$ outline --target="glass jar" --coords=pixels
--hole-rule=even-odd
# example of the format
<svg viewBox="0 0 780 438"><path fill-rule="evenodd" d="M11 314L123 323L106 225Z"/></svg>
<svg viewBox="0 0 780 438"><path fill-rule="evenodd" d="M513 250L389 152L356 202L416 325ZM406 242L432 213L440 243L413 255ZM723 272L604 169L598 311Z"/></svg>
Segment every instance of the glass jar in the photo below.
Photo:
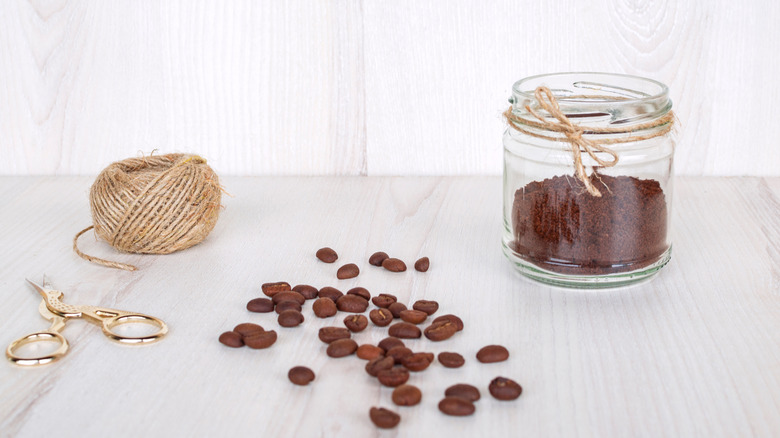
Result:
<svg viewBox="0 0 780 438"><path fill-rule="evenodd" d="M651 277L669 261L671 256L670 227L672 197L674 140L672 104L666 85L653 80L634 76L602 73L561 73L529 77L515 83L506 116L509 126L504 135L504 252L521 274L542 282L566 287L595 288L625 286Z"/></svg>

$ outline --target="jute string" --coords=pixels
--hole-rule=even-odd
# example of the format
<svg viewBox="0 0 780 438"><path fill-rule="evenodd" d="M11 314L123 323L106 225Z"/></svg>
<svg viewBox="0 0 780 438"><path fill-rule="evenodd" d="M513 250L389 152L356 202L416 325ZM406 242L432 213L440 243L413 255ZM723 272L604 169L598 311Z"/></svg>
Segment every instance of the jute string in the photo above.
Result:
<svg viewBox="0 0 780 438"><path fill-rule="evenodd" d="M84 259L104 266L132 271L138 269L132 265L107 260L85 254L78 249L78 240L81 235L93 228L98 236L120 251L149 254L166 254L188 248L204 240L216 224L221 206L221 189L217 174L206 164L206 160L196 155L182 154L170 154L128 159L111 164L99 174L90 191L90 202L93 224L76 234L73 241L74 251Z"/></svg>
<svg viewBox="0 0 780 438"><path fill-rule="evenodd" d="M675 117L671 110L663 116L648 122L624 127L586 127L575 124L561 111L557 100L550 89L544 86L536 88L534 95L539 107L552 116L554 120L545 117L528 105L524 109L536 119L525 118L515 115L511 106L504 112L504 116L511 127L522 133L547 140L568 142L571 146L575 175L584 185L588 192L593 196L600 197L601 193L592 183L586 173L582 158L583 151L602 167L613 167L618 163L619 157L618 152L604 145L641 141L665 135L673 128ZM590 138L584 136L594 134L632 134L627 136L607 138ZM534 129L563 134L563 137L547 136L531 130ZM614 97L596 96L575 96L579 98L590 98L620 100L624 99ZM607 154L612 158L608 160L600 158L599 153ZM655 129L644 134L634 134L651 129Z"/></svg>

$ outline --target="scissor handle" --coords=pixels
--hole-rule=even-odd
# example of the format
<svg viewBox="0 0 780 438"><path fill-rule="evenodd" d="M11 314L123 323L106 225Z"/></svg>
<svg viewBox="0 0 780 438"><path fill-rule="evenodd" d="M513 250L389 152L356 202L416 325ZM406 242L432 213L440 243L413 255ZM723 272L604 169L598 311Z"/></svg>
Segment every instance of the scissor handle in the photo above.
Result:
<svg viewBox="0 0 780 438"><path fill-rule="evenodd" d="M168 333L168 328L165 322L155 317L138 313L132 313L124 312L115 316L102 318L102 330L105 335L111 339L118 342L130 344L142 344L156 342ZM131 324L134 323L142 323L155 326L159 329L154 333L142 336L128 336L112 331L116 327L125 324Z"/></svg>
<svg viewBox="0 0 780 438"><path fill-rule="evenodd" d="M53 331L43 331L29 334L18 339L12 342L6 349L6 355L9 360L17 365L26 366L45 365L53 362L64 356L70 346L67 341L60 333ZM42 356L34 357L18 355L17 352L20 348L26 345L38 342L46 342L52 340L57 341L60 345L55 351Z"/></svg>

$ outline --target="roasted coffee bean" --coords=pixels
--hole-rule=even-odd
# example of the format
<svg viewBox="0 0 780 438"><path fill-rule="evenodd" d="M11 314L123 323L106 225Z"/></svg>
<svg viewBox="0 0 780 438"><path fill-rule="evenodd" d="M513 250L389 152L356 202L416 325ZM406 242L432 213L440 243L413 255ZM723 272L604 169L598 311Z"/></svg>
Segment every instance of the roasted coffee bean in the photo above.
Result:
<svg viewBox="0 0 780 438"><path fill-rule="evenodd" d="M316 316L320 318L324 318L332 316L337 313L337 307L334 301L329 298L324 297L320 297L313 303L312 307L314 312Z"/></svg>
<svg viewBox="0 0 780 438"><path fill-rule="evenodd" d="M483 363L492 363L504 361L508 359L509 355L508 350L504 347L500 345L488 345L479 350L476 356L479 361Z"/></svg>
<svg viewBox="0 0 780 438"><path fill-rule="evenodd" d="M368 325L368 319L363 315L348 315L344 320L345 325L350 331L355 332L359 332L365 329Z"/></svg>
<svg viewBox="0 0 780 438"><path fill-rule="evenodd" d="M436 318L431 322L434 323L447 320L451 322L456 325L457 331L462 331L464 327L463 321L455 315L451 314L446 314L448 315L443 315Z"/></svg>
<svg viewBox="0 0 780 438"><path fill-rule="evenodd" d="M357 295L363 298L368 301L369 300L371 300L371 295L369 291L365 288L363 287L355 287L347 291L348 296L349 295Z"/></svg>
<svg viewBox="0 0 780 438"><path fill-rule="evenodd" d="M336 300L336 303L338 310L351 313L360 313L364 312L368 307L368 301L361 297L357 295L344 295Z"/></svg>
<svg viewBox="0 0 780 438"><path fill-rule="evenodd" d="M417 310L404 310L399 313L401 320L414 324L419 324L425 321L428 315L425 312Z"/></svg>
<svg viewBox="0 0 780 438"><path fill-rule="evenodd" d="M407 270L405 263L401 260L396 258L388 258L383 260L381 266L387 270L393 272L402 272Z"/></svg>
<svg viewBox="0 0 780 438"><path fill-rule="evenodd" d="M247 310L251 312L262 313L266 313L274 311L274 304L271 299L267 298L256 298L249 301L246 306Z"/></svg>
<svg viewBox="0 0 780 438"><path fill-rule="evenodd" d="M323 262L327 263L331 263L335 262L338 258L337 253L332 249L328 247L320 248L316 253L316 257Z"/></svg>
<svg viewBox="0 0 780 438"><path fill-rule="evenodd" d="M273 283L266 283L261 286L262 292L269 297L273 297L277 293L285 291L290 291L291 289L289 283L285 282L277 282Z"/></svg>
<svg viewBox="0 0 780 438"><path fill-rule="evenodd" d="M321 341L325 343L329 344L339 339L346 339L351 338L351 334L349 330L345 328L341 327L323 327L319 329L318 336Z"/></svg>
<svg viewBox="0 0 780 438"><path fill-rule="evenodd" d="M291 289L301 294L304 298L308 300L315 299L318 297L318 289L312 286L308 285L297 285Z"/></svg>
<svg viewBox="0 0 780 438"><path fill-rule="evenodd" d="M420 389L415 386L407 384L403 384L395 388L392 393L392 399L395 404L401 406L414 406L421 402L422 394Z"/></svg>
<svg viewBox="0 0 780 438"><path fill-rule="evenodd" d="M385 338L378 343L378 346L384 350L384 351L388 351L393 348L399 346L405 346L404 342L400 338L390 336L390 337Z"/></svg>
<svg viewBox="0 0 780 438"><path fill-rule="evenodd" d="M358 347L357 343L351 339L339 339L330 343L327 348L326 352L329 357L336 358L344 357L355 353Z"/></svg>
<svg viewBox="0 0 780 438"><path fill-rule="evenodd" d="M257 324L253 323L242 323L234 327L233 331L239 334L243 337L251 336L255 334L261 333L265 331L264 328Z"/></svg>
<svg viewBox="0 0 780 438"><path fill-rule="evenodd" d="M516 399L522 394L522 387L516 382L510 379L502 377L496 377L489 385L489 390L492 396L498 400L507 401Z"/></svg>
<svg viewBox="0 0 780 438"><path fill-rule="evenodd" d="M441 352L438 356L438 361L444 366L448 368L459 368L465 364L465 360L462 355L454 352Z"/></svg>
<svg viewBox="0 0 780 438"><path fill-rule="evenodd" d="M337 271L337 279L348 279L356 277L359 275L360 271L357 265L352 263L341 266Z"/></svg>
<svg viewBox="0 0 780 438"><path fill-rule="evenodd" d="M447 415L454 416L465 416L473 414L475 410L474 404L468 400L460 397L450 396L451 397L446 397L440 401L438 406L440 411Z"/></svg>
<svg viewBox="0 0 780 438"><path fill-rule="evenodd" d="M379 371L390 369L394 366L394 360L390 357L380 356L376 358L369 361L366 366L365 369L368 374L374 377L376 377Z"/></svg>
<svg viewBox="0 0 780 438"><path fill-rule="evenodd" d="M399 322L390 326L388 330L389 335L394 337L406 339L411 339L420 338L422 334L421 330L416 326L412 324L405 322Z"/></svg>
<svg viewBox="0 0 780 438"><path fill-rule="evenodd" d="M374 324L380 327L384 327L390 324L394 320L392 313L388 309L380 308L378 309L374 309L369 312L369 317Z"/></svg>
<svg viewBox="0 0 780 438"><path fill-rule="evenodd" d="M393 368L381 370L377 374L377 378L382 385L389 387L397 387L407 382L410 375L408 370L402 366L394 366Z"/></svg>
<svg viewBox="0 0 780 438"><path fill-rule="evenodd" d="M430 263L429 259L428 257L424 257L417 260L414 265L415 270L419 271L420 272L425 272L429 269Z"/></svg>
<svg viewBox="0 0 780 438"><path fill-rule="evenodd" d="M313 371L307 367L303 366L297 366L290 369L288 373L288 377L291 382L297 385L305 386L315 379L315 375Z"/></svg>
<svg viewBox="0 0 780 438"><path fill-rule="evenodd" d="M387 309L390 311L394 318L400 318L400 312L407 310L407 306L402 303L397 302L390 304Z"/></svg>
<svg viewBox="0 0 780 438"><path fill-rule="evenodd" d="M285 310L279 314L277 319L280 326L285 327L294 327L300 325L304 321L304 317L301 312L294 310Z"/></svg>
<svg viewBox="0 0 780 438"><path fill-rule="evenodd" d="M378 427L384 429L388 429L396 427L400 422L401 418L399 414L384 408L371 407L369 415L372 422Z"/></svg>
<svg viewBox="0 0 780 438"><path fill-rule="evenodd" d="M372 299L372 303L378 307L382 308L386 308L397 301L397 297L390 294L386 294L382 293Z"/></svg>
<svg viewBox="0 0 780 438"><path fill-rule="evenodd" d="M413 354L412 350L406 347L402 346L398 346L392 348L384 354L388 357L393 357L395 364L401 364L404 357L409 356Z"/></svg>
<svg viewBox="0 0 780 438"><path fill-rule="evenodd" d="M455 396L463 398L472 402L479 400L481 395L478 388L474 386L469 384L462 383L460 384L456 384L449 387L445 390L445 396Z"/></svg>
<svg viewBox="0 0 780 438"><path fill-rule="evenodd" d="M298 302L290 300L291 301L283 301L276 305L275 310L277 315L286 310L295 310L301 313L302 307Z"/></svg>
<svg viewBox="0 0 780 438"><path fill-rule="evenodd" d="M323 298L329 298L335 302L344 294L341 291L333 287L326 286L319 290L318 297Z"/></svg>
<svg viewBox="0 0 780 438"><path fill-rule="evenodd" d="M437 311L439 307L438 302L429 300L418 300L412 305L413 309L425 312L426 314L431 315Z"/></svg>
<svg viewBox="0 0 780 438"><path fill-rule="evenodd" d="M276 342L277 338L277 334L274 330L264 331L264 332L247 337L244 338L244 343L249 347L255 349L261 349L268 348Z"/></svg>
<svg viewBox="0 0 780 438"><path fill-rule="evenodd" d="M433 353L413 353L413 354L403 357L401 361L404 367L410 371L417 372L427 369L433 360Z"/></svg>
<svg viewBox="0 0 780 438"><path fill-rule="evenodd" d="M219 342L229 347L236 348L243 347L244 343L242 335L233 331L223 332L219 337Z"/></svg>
<svg viewBox="0 0 780 438"><path fill-rule="evenodd" d="M297 292L291 290L289 291L279 292L272 297L273 304L278 304L284 301L294 301L301 305L305 304L305 297L301 294Z"/></svg>
<svg viewBox="0 0 780 438"><path fill-rule="evenodd" d="M360 359L368 360L372 360L376 358L384 355L385 351L381 348L377 346L369 344L363 344L358 347L356 354Z"/></svg>
<svg viewBox="0 0 780 438"><path fill-rule="evenodd" d="M433 323L429 326L424 331L426 338L436 342L445 340L451 337L457 332L457 328L455 324L448 320Z"/></svg>
<svg viewBox="0 0 780 438"><path fill-rule="evenodd" d="M382 263L385 259L389 258L388 254L380 251L381 252L376 252L370 256L369 260L368 261L371 265L381 267Z"/></svg>

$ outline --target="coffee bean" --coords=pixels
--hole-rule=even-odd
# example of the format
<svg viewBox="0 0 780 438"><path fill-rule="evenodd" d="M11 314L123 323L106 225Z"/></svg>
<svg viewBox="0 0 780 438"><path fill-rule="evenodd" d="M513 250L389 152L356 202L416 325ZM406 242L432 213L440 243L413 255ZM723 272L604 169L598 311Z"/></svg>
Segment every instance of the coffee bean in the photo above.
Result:
<svg viewBox="0 0 780 438"><path fill-rule="evenodd" d="M454 352L441 352L438 356L438 361L444 366L448 368L459 368L465 364L465 360L462 355Z"/></svg>
<svg viewBox="0 0 780 438"><path fill-rule="evenodd" d="M305 304L305 297L301 294L297 292L291 290L289 291L279 292L272 297L273 304L278 304L284 301L294 301L301 305Z"/></svg>
<svg viewBox="0 0 780 438"><path fill-rule="evenodd" d="M337 271L337 279L348 279L353 278L358 276L360 271L357 265L352 263L341 266Z"/></svg>
<svg viewBox="0 0 780 438"><path fill-rule="evenodd" d="M246 307L250 312L261 313L266 313L274 311L274 304L271 299L267 298L256 298L251 300L247 303Z"/></svg>
<svg viewBox="0 0 780 438"><path fill-rule="evenodd" d="M401 418L399 414L384 408L371 407L369 415L372 422L378 427L384 429L388 429L396 427L400 422Z"/></svg>
<svg viewBox="0 0 780 438"><path fill-rule="evenodd" d="M344 295L336 300L336 303L338 310L351 313L360 313L364 312L368 307L368 301L361 297L357 295Z"/></svg>
<svg viewBox="0 0 780 438"><path fill-rule="evenodd" d="M288 377L291 382L297 385L305 386L315 379L315 375L313 371L307 367L301 366L297 366L290 369L288 373Z"/></svg>
<svg viewBox="0 0 780 438"><path fill-rule="evenodd" d="M308 300L315 299L318 297L318 289L312 286L308 285L297 285L291 289L301 294L304 298Z"/></svg>
<svg viewBox="0 0 780 438"><path fill-rule="evenodd" d="M368 325L368 319L363 315L348 315L344 320L345 325L350 331L355 332L359 332L365 329Z"/></svg>
<svg viewBox="0 0 780 438"><path fill-rule="evenodd" d="M363 344L358 347L356 354L360 359L371 360L384 355L385 351L380 347L369 344Z"/></svg>
<svg viewBox="0 0 780 438"><path fill-rule="evenodd" d="M338 258L337 253L332 249L328 247L320 248L316 253L316 257L323 262L327 263L331 263L335 262Z"/></svg>
<svg viewBox="0 0 780 438"><path fill-rule="evenodd" d="M390 336L390 337L385 338L378 343L378 346L384 350L384 351L388 351L393 348L399 346L405 346L404 342L400 338Z"/></svg>
<svg viewBox="0 0 780 438"><path fill-rule="evenodd" d="M371 300L371 295L369 291L365 288L363 287L355 287L347 291L347 294L357 295L360 296L366 300Z"/></svg>
<svg viewBox="0 0 780 438"><path fill-rule="evenodd" d="M510 379L502 377L496 377L489 385L489 390L492 396L498 400L507 401L516 399L522 394L522 387L516 382Z"/></svg>
<svg viewBox="0 0 780 438"><path fill-rule="evenodd" d="M253 323L241 323L236 326L233 331L239 334L243 337L245 337L264 332L265 330L260 325Z"/></svg>
<svg viewBox="0 0 780 438"><path fill-rule="evenodd" d="M337 307L333 300L329 298L324 297L320 297L313 303L312 307L314 312L316 316L320 318L324 318L332 316L337 313Z"/></svg>
<svg viewBox="0 0 780 438"><path fill-rule="evenodd" d="M346 339L351 338L351 334L349 330L345 328L339 327L323 327L319 329L318 336L321 341L325 343L329 344L339 339Z"/></svg>
<svg viewBox="0 0 780 438"><path fill-rule="evenodd" d="M264 294L271 297L277 293L291 290L289 283L285 282L277 282L273 283L266 283L261 286L261 289Z"/></svg>
<svg viewBox="0 0 780 438"><path fill-rule="evenodd" d="M451 322L456 325L457 331L462 331L464 327L463 321L455 315L447 314L448 315L443 315L436 318L432 321L434 323L447 320Z"/></svg>
<svg viewBox="0 0 780 438"><path fill-rule="evenodd" d="M219 342L229 347L236 348L243 347L244 343L242 335L233 331L223 332L219 337Z"/></svg>
<svg viewBox="0 0 780 438"><path fill-rule="evenodd" d="M409 356L413 354L412 350L406 347L402 346L398 346L392 348L384 354L388 357L393 357L395 364L401 364L404 357Z"/></svg>
<svg viewBox="0 0 780 438"><path fill-rule="evenodd" d="M378 372L384 370L391 369L394 365L394 360L390 357L380 356L376 358L369 361L366 366L365 369L368 374L374 377L377 377Z"/></svg>
<svg viewBox="0 0 780 438"><path fill-rule="evenodd" d="M344 357L355 353L358 347L357 343L351 339L339 339L330 343L327 348L326 352L329 357L336 358Z"/></svg>
<svg viewBox="0 0 780 438"><path fill-rule="evenodd" d="M427 369L433 360L433 353L413 353L413 354L403 357L401 362L405 368L413 372L418 372Z"/></svg>
<svg viewBox="0 0 780 438"><path fill-rule="evenodd" d="M412 305L413 309L425 312L426 314L431 315L437 311L440 305L435 301L427 300L418 300Z"/></svg>
<svg viewBox="0 0 780 438"><path fill-rule="evenodd" d="M319 290L318 295L321 298L329 298L335 302L344 294L341 291L333 287L326 286Z"/></svg>
<svg viewBox="0 0 780 438"><path fill-rule="evenodd" d="M504 361L508 359L509 355L508 350L504 347L500 345L488 345L479 350L476 356L479 361L483 363L492 363Z"/></svg>
<svg viewBox="0 0 780 438"><path fill-rule="evenodd" d="M389 335L394 337L406 339L411 339L420 338L422 334L420 329L416 326L412 324L405 322L400 322L394 324L389 327L388 331Z"/></svg>
<svg viewBox="0 0 780 438"><path fill-rule="evenodd" d="M428 315L425 312L417 310L404 310L399 312L400 318L404 321L414 324L419 324L425 321Z"/></svg>
<svg viewBox="0 0 780 438"><path fill-rule="evenodd" d="M388 258L383 260L381 266L387 270L393 272L402 272L407 270L405 263L401 260L396 258Z"/></svg>
<svg viewBox="0 0 780 438"><path fill-rule="evenodd" d="M367 261L372 265L381 267L382 263L385 259L389 258L388 254L380 251L381 252L376 252L370 256L369 260Z"/></svg>
<svg viewBox="0 0 780 438"><path fill-rule="evenodd" d="M414 265L415 270L419 271L420 272L425 272L429 269L430 263L429 258L427 257L423 257L416 261Z"/></svg>
<svg viewBox="0 0 780 438"><path fill-rule="evenodd" d="M462 383L460 384L456 384L449 387L445 390L445 396L455 396L463 398L472 402L479 400L481 395L478 388L474 386L469 384Z"/></svg>
<svg viewBox="0 0 780 438"><path fill-rule="evenodd" d="M378 309L374 309L369 312L369 317L374 324L380 327L384 327L390 324L394 320L392 313L388 309L380 308Z"/></svg>
<svg viewBox="0 0 780 438"><path fill-rule="evenodd" d="M392 368L382 370L377 373L377 378L382 385L389 387L397 387L407 382L410 375L408 370L402 366L396 366Z"/></svg>
<svg viewBox="0 0 780 438"><path fill-rule="evenodd" d="M403 303L396 302L391 304L386 308L390 311L394 318L400 318L400 312L408 309L407 308Z"/></svg>
<svg viewBox="0 0 780 438"><path fill-rule="evenodd" d="M286 310L295 310L301 312L303 307L295 301L283 301L276 305L275 310L277 315Z"/></svg>
<svg viewBox="0 0 780 438"><path fill-rule="evenodd" d="M403 384L395 388L392 393L392 399L395 404L401 406L413 406L420 403L422 396L420 389L415 386L407 384Z"/></svg>
<svg viewBox="0 0 780 438"><path fill-rule="evenodd" d="M455 324L448 320L433 323L429 326L424 331L426 338L436 342L441 341L448 339L452 336L457 332L457 328Z"/></svg>
<svg viewBox="0 0 780 438"><path fill-rule="evenodd" d="M277 319L280 326L285 327L294 327L300 325L304 321L304 317L301 312L294 310L285 310L279 314Z"/></svg>
<svg viewBox="0 0 780 438"><path fill-rule="evenodd" d="M473 414L475 410L474 404L470 401L460 397L450 396L452 397L446 397L440 401L438 406L440 411L447 415L454 416L465 416Z"/></svg>
<svg viewBox="0 0 780 438"><path fill-rule="evenodd" d="M276 342L277 338L277 334L274 330L270 330L264 332L247 337L244 338L244 343L249 347L255 349L261 349L268 348Z"/></svg>
<svg viewBox="0 0 780 438"><path fill-rule="evenodd" d="M397 297L393 295L389 294L382 293L372 299L372 303L378 307L382 308L386 308L397 301Z"/></svg>

